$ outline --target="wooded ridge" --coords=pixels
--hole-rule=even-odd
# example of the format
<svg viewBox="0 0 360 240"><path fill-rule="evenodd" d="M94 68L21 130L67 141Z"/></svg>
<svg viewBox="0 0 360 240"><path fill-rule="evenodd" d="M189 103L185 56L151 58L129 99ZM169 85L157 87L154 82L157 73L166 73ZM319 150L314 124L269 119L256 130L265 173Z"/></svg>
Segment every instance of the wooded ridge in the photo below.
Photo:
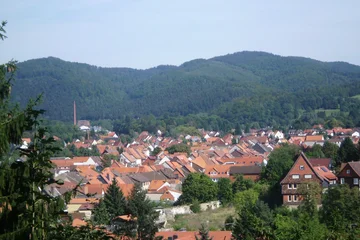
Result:
<svg viewBox="0 0 360 240"><path fill-rule="evenodd" d="M242 124L257 122L262 126L279 124L284 125L292 123L308 112L318 109L337 109L341 112L348 114L359 106L359 100L351 97L360 94L360 66L339 62L323 62L301 57L285 57L263 52L240 52L208 59L198 59L186 62L179 66L161 66L144 70L125 68L103 68L80 63L68 62L52 57L30 60L18 64L18 72L12 90L13 101L25 104L28 99L43 93L43 103L40 107L46 110L45 116L51 119L69 121L73 120L73 102L76 101L78 118L91 120L106 119L116 119L126 116L140 117L151 114L157 117L165 115L176 116L183 116L202 113L219 116L233 124L238 123ZM356 125L360 118L351 114L350 123L346 122L345 125Z"/></svg>

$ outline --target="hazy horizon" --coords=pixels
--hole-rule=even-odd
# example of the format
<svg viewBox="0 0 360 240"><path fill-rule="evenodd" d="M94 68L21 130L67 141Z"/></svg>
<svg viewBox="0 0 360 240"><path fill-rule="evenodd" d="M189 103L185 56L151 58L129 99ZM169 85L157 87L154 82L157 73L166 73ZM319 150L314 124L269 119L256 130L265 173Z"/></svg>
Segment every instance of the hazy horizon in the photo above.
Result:
<svg viewBox="0 0 360 240"><path fill-rule="evenodd" d="M218 56L244 51L261 51L283 56L299 56L327 62L340 61L360 65L360 49L357 44L360 40L360 33L356 30L360 24L359 14L360 2L355 0L342 2L320 0L315 2L308 0L294 3L282 0L249 2L234 0L224 1L206 0L171 2L164 0L147 1L143 0L86 0L53 2L14 0L11 5L3 3L0 12L2 19L8 21L6 28L8 39L0 43L0 63L5 62L11 59L15 59L21 62L28 60L52 56L66 61L83 63L103 67L127 67L139 69L146 69L162 65L179 65L190 60L202 58L207 59Z"/></svg>

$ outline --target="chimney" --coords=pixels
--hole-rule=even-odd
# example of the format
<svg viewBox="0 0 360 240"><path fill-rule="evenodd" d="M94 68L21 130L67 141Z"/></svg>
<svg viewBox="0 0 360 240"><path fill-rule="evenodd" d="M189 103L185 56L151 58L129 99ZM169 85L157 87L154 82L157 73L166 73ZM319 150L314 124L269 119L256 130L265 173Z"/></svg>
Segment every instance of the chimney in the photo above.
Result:
<svg viewBox="0 0 360 240"><path fill-rule="evenodd" d="M76 117L76 104L74 100L74 124L75 126L77 122Z"/></svg>

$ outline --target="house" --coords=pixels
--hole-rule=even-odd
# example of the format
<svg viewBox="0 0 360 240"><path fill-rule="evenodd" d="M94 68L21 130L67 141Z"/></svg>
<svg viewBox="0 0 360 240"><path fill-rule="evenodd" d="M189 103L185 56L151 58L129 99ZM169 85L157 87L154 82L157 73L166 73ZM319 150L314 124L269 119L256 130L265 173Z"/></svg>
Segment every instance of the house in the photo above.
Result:
<svg viewBox="0 0 360 240"><path fill-rule="evenodd" d="M217 181L221 178L229 178L230 176L229 170L231 165L214 165L210 166L207 166L205 169L204 174L208 176L212 179L213 182L219 182Z"/></svg>
<svg viewBox="0 0 360 240"><path fill-rule="evenodd" d="M311 147L316 144L318 144L322 146L324 145L324 139L323 135L307 135L305 138L304 144L306 144L306 145Z"/></svg>
<svg viewBox="0 0 360 240"><path fill-rule="evenodd" d="M360 172L360 162L349 162L342 165L341 169L337 176L340 184L347 184L351 187L356 187L360 188L359 186Z"/></svg>
<svg viewBox="0 0 360 240"><path fill-rule="evenodd" d="M324 166L320 166L314 167L307 158L302 151L299 156L295 162L290 170L285 177L280 183L282 189L283 203L285 206L296 207L301 203L302 197L298 189L301 184L306 184L310 182L315 182L319 184L322 188L326 188L331 185L336 184L336 176L328 169Z"/></svg>
<svg viewBox="0 0 360 240"><path fill-rule="evenodd" d="M165 187L164 186L165 190L164 193L161 195L160 200L165 201L169 201L176 202L182 194L182 192L171 188Z"/></svg>
<svg viewBox="0 0 360 240"><path fill-rule="evenodd" d="M274 138L280 139L283 139L284 138L284 134L280 131L276 131L274 135L273 134Z"/></svg>

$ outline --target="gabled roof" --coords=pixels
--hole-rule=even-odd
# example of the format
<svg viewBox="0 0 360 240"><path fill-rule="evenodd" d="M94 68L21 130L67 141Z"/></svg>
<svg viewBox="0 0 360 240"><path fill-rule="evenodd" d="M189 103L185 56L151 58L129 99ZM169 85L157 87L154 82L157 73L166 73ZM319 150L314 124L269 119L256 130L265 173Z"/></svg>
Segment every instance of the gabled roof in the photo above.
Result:
<svg viewBox="0 0 360 240"><path fill-rule="evenodd" d="M319 174L317 171L316 172L312 165L309 161L304 153L305 152L301 152L299 156L295 162L294 163L292 167L289 171L285 177L280 183L281 184L285 183L286 179L288 179L290 176L297 162L302 158L308 166L312 171L317 178L322 181L323 179Z"/></svg>
<svg viewBox="0 0 360 240"><path fill-rule="evenodd" d="M325 180L329 182L330 181L337 180L337 179L336 175L329 170L326 166L317 166L313 168L315 169L315 171Z"/></svg>
<svg viewBox="0 0 360 240"><path fill-rule="evenodd" d="M348 164L354 171L359 177L360 175L360 162L358 161L356 162L348 162Z"/></svg>
<svg viewBox="0 0 360 240"><path fill-rule="evenodd" d="M307 135L305 139L305 141L323 141L324 139L323 135Z"/></svg>
<svg viewBox="0 0 360 240"><path fill-rule="evenodd" d="M310 158L309 161L313 166L326 166L328 167L331 163L331 158Z"/></svg>

